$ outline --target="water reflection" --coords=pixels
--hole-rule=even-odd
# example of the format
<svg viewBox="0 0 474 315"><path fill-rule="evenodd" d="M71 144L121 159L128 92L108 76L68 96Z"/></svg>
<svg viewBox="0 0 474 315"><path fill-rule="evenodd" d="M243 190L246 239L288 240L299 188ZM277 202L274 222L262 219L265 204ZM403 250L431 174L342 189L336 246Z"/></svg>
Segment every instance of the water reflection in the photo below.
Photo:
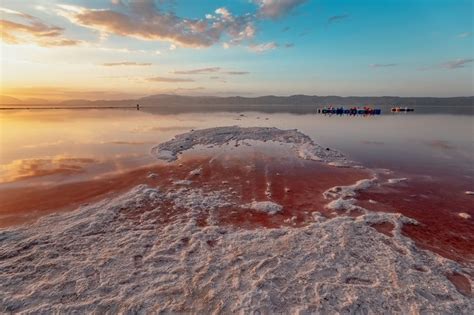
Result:
<svg viewBox="0 0 474 315"><path fill-rule="evenodd" d="M78 158L62 156L58 156L51 158L37 158L16 160L8 164L1 165L0 171L2 174L1 182L8 182L36 177L56 175L73 175L85 172L85 168L88 164L97 163L98 161L92 158Z"/></svg>
<svg viewBox="0 0 474 315"><path fill-rule="evenodd" d="M126 109L46 110L21 110L0 112L0 167L1 183L12 182L33 183L35 178L38 182L56 183L93 178L108 173L122 171L157 162L148 154L153 145L170 139L176 134L196 129L228 125L251 126L273 126L284 129L298 129L322 145L339 149L351 158L371 167L388 168L401 172L445 176L459 176L470 182L474 176L474 144L473 140L474 126L472 115L462 115L454 108L448 109L459 115L447 114L445 109L435 108L424 108L437 114L422 114L421 110L414 114L388 114L379 116L333 117L314 114L315 107L277 105L262 107L225 107L227 111L210 111L206 107L194 108L190 111L176 110L170 107L165 114L162 110L147 108L139 111ZM471 113L473 108L468 108L467 113Z"/></svg>

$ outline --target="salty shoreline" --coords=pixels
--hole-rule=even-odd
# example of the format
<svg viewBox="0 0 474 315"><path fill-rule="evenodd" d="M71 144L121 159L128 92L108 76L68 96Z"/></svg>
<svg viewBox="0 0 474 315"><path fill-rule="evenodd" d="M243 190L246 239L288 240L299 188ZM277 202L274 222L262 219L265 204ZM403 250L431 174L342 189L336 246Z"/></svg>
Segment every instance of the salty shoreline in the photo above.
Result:
<svg viewBox="0 0 474 315"><path fill-rule="evenodd" d="M406 180L371 170L349 167L355 165L339 153L319 147L309 138L295 131L279 131L274 128L257 128L250 131L226 127L232 130L217 129L184 134L158 146L172 160L182 151L197 146L216 146L220 156L185 155L170 164L141 169L95 181L70 184L37 191L36 198L46 200L43 205L23 191L4 194L10 212L66 207L70 210L43 217L28 225L9 226L0 230L0 287L6 294L0 297L3 312L23 311L36 312L53 309L59 312L121 311L210 312L342 312L346 311L471 313L473 261L468 257L460 260L433 249L447 258L419 248L405 233L406 228L425 229L418 221L398 213L397 209L377 207L384 195L376 189L406 185ZM263 151L244 144L249 140L260 140L262 134L274 151ZM14 205L20 194L30 201ZM469 220L458 217L459 223L470 224ZM240 139L228 139L235 134L239 130Z"/></svg>
<svg viewBox="0 0 474 315"><path fill-rule="evenodd" d="M0 259L2 298L2 311L11 312L23 311L36 312L54 310L59 312L122 311L147 312L151 311L178 312L296 312L353 312L362 310L376 312L430 312L469 314L472 310L470 286L463 292L462 285L470 282L466 276L473 270L418 248L399 231L405 219L401 215L373 213L357 217L339 216L331 218L316 215L311 223L297 228L290 226L267 229L243 229L233 226L201 225L200 210L227 207L228 192L193 189L170 194L146 185L140 185L126 194L85 207L73 212L45 217L30 227L1 231ZM371 227L382 222L392 222L395 227L390 238ZM165 205L173 205L186 208L184 213L170 211Z"/></svg>

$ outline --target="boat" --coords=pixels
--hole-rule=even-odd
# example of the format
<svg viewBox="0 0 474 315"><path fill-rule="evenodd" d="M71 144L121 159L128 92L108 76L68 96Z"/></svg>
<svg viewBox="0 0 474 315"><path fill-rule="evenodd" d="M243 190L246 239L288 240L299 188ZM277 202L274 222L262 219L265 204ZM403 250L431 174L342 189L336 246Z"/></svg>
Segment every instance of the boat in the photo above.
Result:
<svg viewBox="0 0 474 315"><path fill-rule="evenodd" d="M414 112L414 108L402 107L392 107L391 110L391 112Z"/></svg>
<svg viewBox="0 0 474 315"><path fill-rule="evenodd" d="M317 112L323 114L344 115L353 115L351 116L360 115L380 115L382 111L379 109L374 108L370 107L366 107L366 106L362 108L356 107L347 108L341 107L337 107L329 106L331 107L322 108L318 108Z"/></svg>

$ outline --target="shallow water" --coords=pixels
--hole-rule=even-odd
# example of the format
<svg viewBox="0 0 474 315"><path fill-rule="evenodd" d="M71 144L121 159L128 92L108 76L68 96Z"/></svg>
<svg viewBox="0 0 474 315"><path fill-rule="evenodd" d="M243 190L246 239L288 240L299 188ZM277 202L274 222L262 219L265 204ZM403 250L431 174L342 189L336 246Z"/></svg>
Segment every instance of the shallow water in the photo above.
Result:
<svg viewBox="0 0 474 315"><path fill-rule="evenodd" d="M471 314L474 255L474 221L473 196L464 193L473 190L473 116L441 114L387 115L372 117L339 117L310 114L243 112L180 113L167 115L143 111L109 110L45 110L1 112L0 257L0 299L0 311L41 313L52 307L58 312L131 311L254 313L296 313L383 312L405 313L418 312ZM176 135L190 130L229 125L250 126L273 126L283 129L296 128L304 133L285 132L287 142L230 141L226 138L239 132L240 128L212 129L199 145L170 163L156 160L149 152L154 145L169 141L161 147L182 151L190 137L203 133L190 133L169 142ZM323 156L344 157L324 148L337 149L364 168L337 167L301 158L299 147L309 154L305 133L324 147L312 146ZM265 131L277 141L279 130Z"/></svg>
<svg viewBox="0 0 474 315"><path fill-rule="evenodd" d="M0 188L36 184L54 184L100 177L105 174L124 171L157 162L149 155L151 147L188 130L230 125L249 126L273 126L284 129L296 128L311 137L319 144L340 150L350 158L372 168L387 168L402 173L431 176L457 182L468 190L473 190L474 166L474 116L445 114L441 111L435 114L389 114L365 117L331 116L307 114L243 112L218 112L166 114L152 113L145 109L141 111L122 109L70 110L20 110L0 112L0 175L1 181Z"/></svg>

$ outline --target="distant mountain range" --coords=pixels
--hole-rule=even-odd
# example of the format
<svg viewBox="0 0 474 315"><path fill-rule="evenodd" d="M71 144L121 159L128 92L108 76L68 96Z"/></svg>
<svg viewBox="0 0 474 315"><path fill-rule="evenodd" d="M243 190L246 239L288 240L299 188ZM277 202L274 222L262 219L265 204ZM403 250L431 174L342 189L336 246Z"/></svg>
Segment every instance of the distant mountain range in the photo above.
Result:
<svg viewBox="0 0 474 315"><path fill-rule="evenodd" d="M127 106L134 106L137 104L148 107L172 107L179 106L188 107L203 106L207 107L210 106L215 107L220 105L227 106L232 106L241 105L245 107L259 105L282 105L286 106L291 105L332 106L362 106L366 105L377 106L474 106L474 96L466 97L450 97L446 98L426 97L398 97L394 96L372 97L357 97L351 96L347 97L335 96L316 96L304 95L278 96L242 97L238 96L226 97L204 96L190 96L163 94L158 94L137 99L119 100L98 100L94 101L86 100L69 100L57 103L48 102L47 100L35 99L20 100L9 96L0 96L1 105L43 105L66 106L108 107Z"/></svg>
<svg viewBox="0 0 474 315"><path fill-rule="evenodd" d="M50 102L44 99L34 98L29 98L21 100L20 99L4 95L0 95L0 104L3 105L19 105L40 104L49 104Z"/></svg>

